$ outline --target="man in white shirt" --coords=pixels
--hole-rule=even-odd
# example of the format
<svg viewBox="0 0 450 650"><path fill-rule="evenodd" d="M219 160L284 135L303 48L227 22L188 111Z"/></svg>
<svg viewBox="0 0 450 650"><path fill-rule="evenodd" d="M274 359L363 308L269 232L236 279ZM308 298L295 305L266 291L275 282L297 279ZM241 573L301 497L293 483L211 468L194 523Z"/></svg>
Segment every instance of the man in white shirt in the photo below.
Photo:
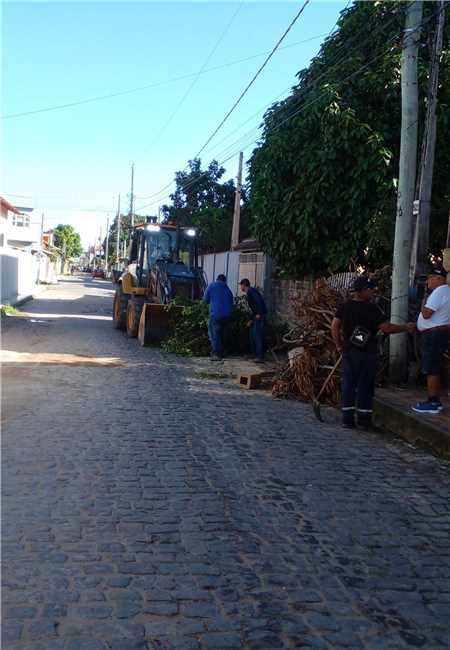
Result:
<svg viewBox="0 0 450 650"><path fill-rule="evenodd" d="M450 339L450 287L447 283L447 272L441 268L434 268L428 277L427 286L431 293L426 300L418 318L417 327L422 336L422 370L427 376L428 399L412 407L415 412L437 414L441 412L443 408L440 398L441 388L441 374L444 358L444 354L447 350Z"/></svg>

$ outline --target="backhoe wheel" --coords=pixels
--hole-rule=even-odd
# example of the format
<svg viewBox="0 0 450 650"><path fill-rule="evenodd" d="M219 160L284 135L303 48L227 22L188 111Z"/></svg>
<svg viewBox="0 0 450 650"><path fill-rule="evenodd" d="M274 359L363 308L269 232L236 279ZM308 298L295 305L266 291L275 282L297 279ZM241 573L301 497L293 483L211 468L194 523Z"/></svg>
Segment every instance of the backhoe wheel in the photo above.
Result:
<svg viewBox="0 0 450 650"><path fill-rule="evenodd" d="M146 299L136 297L129 299L126 311L126 333L129 338L135 338L138 336L139 324L142 311L145 300Z"/></svg>
<svg viewBox="0 0 450 650"><path fill-rule="evenodd" d="M126 318L127 306L130 296L130 295L123 292L122 284L120 282L117 286L114 298L113 309L113 328L120 330L126 330Z"/></svg>

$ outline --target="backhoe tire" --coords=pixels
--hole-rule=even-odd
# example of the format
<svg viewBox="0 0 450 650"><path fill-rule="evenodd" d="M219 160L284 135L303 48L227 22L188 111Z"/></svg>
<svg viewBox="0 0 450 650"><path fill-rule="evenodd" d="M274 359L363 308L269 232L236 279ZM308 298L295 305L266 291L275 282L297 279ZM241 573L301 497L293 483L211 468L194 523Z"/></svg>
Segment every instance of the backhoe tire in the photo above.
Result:
<svg viewBox="0 0 450 650"><path fill-rule="evenodd" d="M127 337L132 338L137 338L138 334L140 320L145 299L137 297L132 297L128 302L126 312L126 333Z"/></svg>
<svg viewBox="0 0 450 650"><path fill-rule="evenodd" d="M113 309L113 328L120 330L126 330L126 319L127 305L130 298L130 294L123 293L122 285L120 282L117 286L114 298Z"/></svg>

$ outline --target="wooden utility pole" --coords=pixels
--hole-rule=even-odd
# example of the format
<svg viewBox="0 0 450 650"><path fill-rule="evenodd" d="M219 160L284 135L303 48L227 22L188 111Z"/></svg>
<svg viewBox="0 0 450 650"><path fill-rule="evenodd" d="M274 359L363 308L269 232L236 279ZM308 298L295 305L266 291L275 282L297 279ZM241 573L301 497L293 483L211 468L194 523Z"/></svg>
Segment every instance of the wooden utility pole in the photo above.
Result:
<svg viewBox="0 0 450 650"><path fill-rule="evenodd" d="M430 223L431 200L436 140L436 113L440 60L442 53L444 25L445 21L444 0L437 1L438 12L430 64L429 84L427 98L427 107L421 153L421 159L418 190L418 212L415 226L410 269L410 282L412 286L416 276L427 273L429 249Z"/></svg>
<svg viewBox="0 0 450 650"><path fill-rule="evenodd" d="M131 184L130 205L129 211L130 223L132 229L134 226L134 162L131 167Z"/></svg>
<svg viewBox="0 0 450 650"><path fill-rule="evenodd" d="M116 243L116 262L117 266L119 264L120 252L120 225L121 227L120 220L120 205L121 197L120 192L118 196L117 218L117 222Z"/></svg>
<svg viewBox="0 0 450 650"><path fill-rule="evenodd" d="M106 231L106 235L105 254L105 270L107 273L108 269L108 258L109 238L109 217L107 217Z"/></svg>
<svg viewBox="0 0 450 650"><path fill-rule="evenodd" d="M232 233L231 242L231 250L235 249L239 242L240 222L241 193L242 183L243 152L240 152L239 157L239 164L236 187L234 208L233 221Z"/></svg>
<svg viewBox="0 0 450 650"><path fill-rule="evenodd" d="M400 160L393 262L391 309L391 322L404 325L408 320L408 302L409 274L412 239L412 217L416 175L418 116L418 97L417 58L423 7L421 0L414 0L405 7L406 16L401 65L401 91L402 103ZM390 380L399 383L407 378L407 341L406 334L397 334L390 339Z"/></svg>

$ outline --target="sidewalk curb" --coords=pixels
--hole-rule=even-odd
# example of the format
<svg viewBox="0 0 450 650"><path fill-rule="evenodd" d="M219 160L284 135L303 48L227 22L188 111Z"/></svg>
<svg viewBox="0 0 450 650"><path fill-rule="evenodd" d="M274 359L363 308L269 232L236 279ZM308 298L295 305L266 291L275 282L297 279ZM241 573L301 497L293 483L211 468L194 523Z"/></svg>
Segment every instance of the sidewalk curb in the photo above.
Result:
<svg viewBox="0 0 450 650"><path fill-rule="evenodd" d="M13 300L6 303L2 303L2 306L8 305L14 307L19 307L28 302L32 300L36 299L43 293L52 287L57 285L53 284L48 284L44 285L39 285L43 288L39 291L32 294L28 294L24 296L18 296Z"/></svg>
<svg viewBox="0 0 450 650"><path fill-rule="evenodd" d="M408 413L386 400L375 397L374 402L374 411L376 423L383 428L392 433L399 436L417 447L425 448L429 448L440 457L450 459L450 431L447 432L438 426L438 422L431 420L440 416L416 416L413 412Z"/></svg>

